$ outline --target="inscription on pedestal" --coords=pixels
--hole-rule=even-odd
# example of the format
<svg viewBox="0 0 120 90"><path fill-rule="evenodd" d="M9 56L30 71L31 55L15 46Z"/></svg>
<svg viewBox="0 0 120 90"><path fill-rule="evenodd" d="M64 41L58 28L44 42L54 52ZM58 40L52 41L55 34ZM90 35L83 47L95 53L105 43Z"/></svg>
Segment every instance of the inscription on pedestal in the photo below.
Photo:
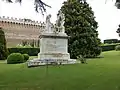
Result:
<svg viewBox="0 0 120 90"><path fill-rule="evenodd" d="M56 53L54 52L59 53L66 52L67 47L66 46L67 42L66 44L67 40L55 39L49 39L45 38L44 43L44 47L46 47L44 51L48 53L49 52L51 52Z"/></svg>

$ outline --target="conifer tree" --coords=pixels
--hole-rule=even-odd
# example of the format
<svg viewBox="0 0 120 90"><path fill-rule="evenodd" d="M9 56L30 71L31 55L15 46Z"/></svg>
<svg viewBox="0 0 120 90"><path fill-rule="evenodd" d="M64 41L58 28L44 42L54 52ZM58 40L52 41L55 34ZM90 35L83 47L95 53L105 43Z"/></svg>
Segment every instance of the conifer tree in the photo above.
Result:
<svg viewBox="0 0 120 90"><path fill-rule="evenodd" d="M8 51L6 47L6 41L4 32L0 26L0 60L3 60L7 58Z"/></svg>

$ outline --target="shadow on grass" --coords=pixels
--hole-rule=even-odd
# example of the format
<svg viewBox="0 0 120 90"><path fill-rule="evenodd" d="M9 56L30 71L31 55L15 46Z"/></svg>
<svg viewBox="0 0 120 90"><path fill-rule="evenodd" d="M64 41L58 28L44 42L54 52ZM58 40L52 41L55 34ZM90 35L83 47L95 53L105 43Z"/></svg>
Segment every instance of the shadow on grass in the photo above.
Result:
<svg viewBox="0 0 120 90"><path fill-rule="evenodd" d="M97 57L85 58L88 59L98 59L105 58L103 56L99 56Z"/></svg>

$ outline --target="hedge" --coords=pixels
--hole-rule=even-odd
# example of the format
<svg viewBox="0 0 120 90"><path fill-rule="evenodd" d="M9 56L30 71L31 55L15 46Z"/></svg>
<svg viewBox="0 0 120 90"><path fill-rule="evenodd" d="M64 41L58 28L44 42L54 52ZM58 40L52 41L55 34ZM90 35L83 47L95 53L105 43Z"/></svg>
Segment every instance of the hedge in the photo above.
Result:
<svg viewBox="0 0 120 90"><path fill-rule="evenodd" d="M109 43L107 44L118 43L118 39L106 39L105 41L104 39L104 44Z"/></svg>
<svg viewBox="0 0 120 90"><path fill-rule="evenodd" d="M28 54L30 56L37 56L40 51L40 48L8 48L9 54L14 53ZM114 45L105 45L101 46L102 50L102 52L106 51L115 50L115 47L118 45L120 45L120 44L112 44Z"/></svg>
<svg viewBox="0 0 120 90"><path fill-rule="evenodd" d="M120 45L120 44L113 44L114 45L109 45L101 46L102 50L102 52L106 51L115 50L115 47L118 45Z"/></svg>
<svg viewBox="0 0 120 90"><path fill-rule="evenodd" d="M29 54L27 55L31 56L37 56L40 51L40 48L8 48L9 54L14 53Z"/></svg>

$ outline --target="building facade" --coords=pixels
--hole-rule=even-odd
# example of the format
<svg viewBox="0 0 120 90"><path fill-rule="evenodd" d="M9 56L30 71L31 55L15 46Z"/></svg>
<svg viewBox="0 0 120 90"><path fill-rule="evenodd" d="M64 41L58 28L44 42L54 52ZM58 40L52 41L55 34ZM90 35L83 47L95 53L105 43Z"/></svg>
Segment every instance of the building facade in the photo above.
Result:
<svg viewBox="0 0 120 90"><path fill-rule="evenodd" d="M2 27L5 33L6 40L7 42L7 46L9 47L13 47L17 45L18 44L22 43L22 41L27 41L28 43L33 41L33 40L37 43L39 39L39 37L41 33L44 29L45 27L45 23L42 23L37 21L33 21L29 19L19 19L11 17L12 18L8 17L3 17L5 16L1 17L0 18L0 27Z"/></svg>

